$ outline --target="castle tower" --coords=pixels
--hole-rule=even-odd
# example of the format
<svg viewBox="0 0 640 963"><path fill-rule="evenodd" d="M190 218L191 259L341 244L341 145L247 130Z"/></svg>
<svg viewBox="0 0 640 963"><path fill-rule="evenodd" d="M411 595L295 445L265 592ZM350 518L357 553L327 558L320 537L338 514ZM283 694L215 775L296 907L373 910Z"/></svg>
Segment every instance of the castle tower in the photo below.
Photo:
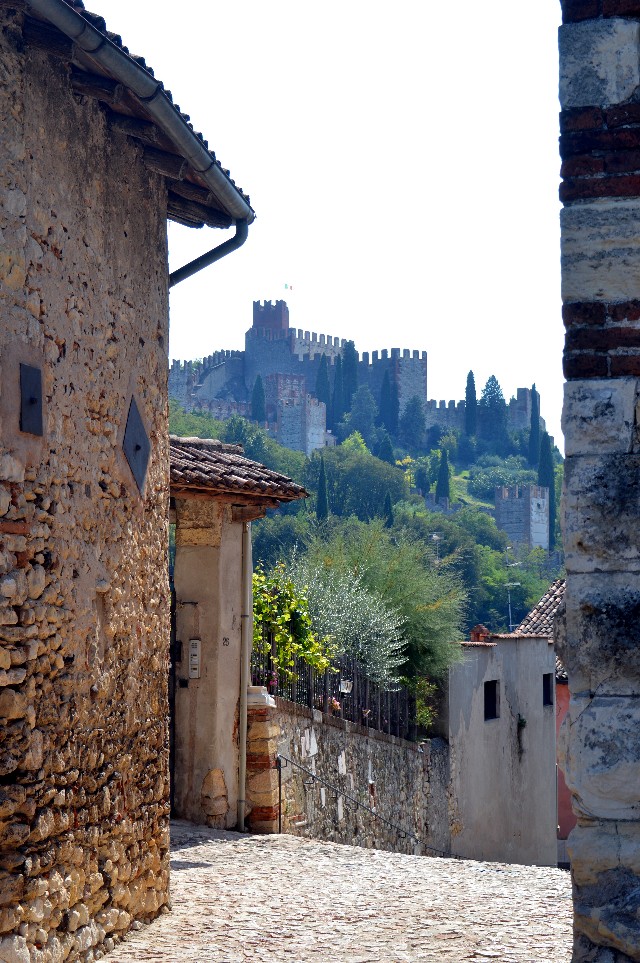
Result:
<svg viewBox="0 0 640 963"><path fill-rule="evenodd" d="M274 304L269 301L262 302L258 301L253 303L253 329L280 333L289 332L289 310L285 301L278 300Z"/></svg>

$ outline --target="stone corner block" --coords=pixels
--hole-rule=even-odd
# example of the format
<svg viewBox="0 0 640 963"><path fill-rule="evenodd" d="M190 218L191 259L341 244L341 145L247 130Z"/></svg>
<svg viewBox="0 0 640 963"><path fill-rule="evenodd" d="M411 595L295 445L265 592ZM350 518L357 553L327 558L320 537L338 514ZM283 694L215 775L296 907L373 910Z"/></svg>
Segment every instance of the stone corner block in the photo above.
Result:
<svg viewBox="0 0 640 963"><path fill-rule="evenodd" d="M632 824L640 819L640 805L637 790L640 778L639 736L640 712L637 699L626 697L576 697L571 698L569 713L569 736L565 758L565 778L572 793L574 811L582 818L604 820L619 820ZM577 857L580 834L572 835L572 843ZM605 862L600 864L605 870L612 868ZM598 867L595 862L590 872L598 872Z"/></svg>
<svg viewBox="0 0 640 963"><path fill-rule="evenodd" d="M606 381L596 380L582 380L565 383L562 425L565 440L565 456L624 453L631 451L634 439L634 431L637 381L631 378Z"/></svg>
<svg viewBox="0 0 640 963"><path fill-rule="evenodd" d="M570 456L566 458L563 497L563 534L567 572L619 571L624 568L627 572L640 570L640 529L637 523L640 516L640 455L633 453Z"/></svg>
<svg viewBox="0 0 640 963"><path fill-rule="evenodd" d="M564 302L579 301L621 301L637 299L640 295L640 244L638 226L640 215L640 198L604 198L567 206L561 211L561 247L562 297Z"/></svg>
<svg viewBox="0 0 640 963"><path fill-rule="evenodd" d="M637 22L620 18L609 18L564 25L559 29L560 71L559 95L562 109L590 106L601 106L620 103L630 97L640 82L639 40L640 28Z"/></svg>

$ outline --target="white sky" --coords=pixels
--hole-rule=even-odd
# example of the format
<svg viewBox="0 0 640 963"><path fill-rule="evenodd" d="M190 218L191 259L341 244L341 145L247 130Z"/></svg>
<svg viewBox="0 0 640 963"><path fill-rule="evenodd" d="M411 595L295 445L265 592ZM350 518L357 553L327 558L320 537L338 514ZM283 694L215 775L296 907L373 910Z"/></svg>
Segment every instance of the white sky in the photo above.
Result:
<svg viewBox="0 0 640 963"><path fill-rule="evenodd" d="M142 54L252 201L257 217L244 248L171 291L171 358L196 358L220 348L241 348L252 318L252 300L286 298L294 327L353 339L359 351L398 347L429 351L428 396L438 399L462 399L468 369L474 370L478 394L489 375L496 374L506 398L535 381L542 398L542 414L560 447L562 322L560 317L557 118L557 50L558 0L538 0L534 5L505 0L434 3L429 0L326 0L322 5L296 0L237 0L231 2L97 1L86 6L99 10L133 52ZM171 269L221 242L223 232L170 226Z"/></svg>

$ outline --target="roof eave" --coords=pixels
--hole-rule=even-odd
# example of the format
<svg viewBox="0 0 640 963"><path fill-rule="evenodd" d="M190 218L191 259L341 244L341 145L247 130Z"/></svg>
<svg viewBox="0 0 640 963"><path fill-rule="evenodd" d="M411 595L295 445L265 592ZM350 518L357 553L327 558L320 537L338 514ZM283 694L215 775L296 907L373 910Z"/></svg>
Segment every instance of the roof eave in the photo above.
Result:
<svg viewBox="0 0 640 963"><path fill-rule="evenodd" d="M254 211L196 134L168 98L160 82L63 0L26 0L27 6L38 15L66 35L75 45L104 69L109 77L125 86L143 105L145 110L170 140L180 154L207 185L233 222L244 221L251 224L255 217Z"/></svg>

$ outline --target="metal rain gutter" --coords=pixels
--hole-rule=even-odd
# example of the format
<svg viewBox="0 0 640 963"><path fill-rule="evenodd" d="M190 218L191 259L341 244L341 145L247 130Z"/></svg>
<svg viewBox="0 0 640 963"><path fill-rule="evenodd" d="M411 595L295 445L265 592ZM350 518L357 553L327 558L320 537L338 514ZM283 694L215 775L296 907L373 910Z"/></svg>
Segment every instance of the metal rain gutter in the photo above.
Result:
<svg viewBox="0 0 640 963"><path fill-rule="evenodd" d="M254 212L165 94L162 85L128 55L62 0L27 0L28 7L56 27L106 70L113 79L125 85L142 103L157 124L172 141L192 167L203 179L232 218L250 224L255 217Z"/></svg>
<svg viewBox="0 0 640 963"><path fill-rule="evenodd" d="M236 225L236 232L234 236L226 240L213 249L173 272L169 276L169 288L188 278L234 251L243 245L248 235L248 225L246 220L237 220Z"/></svg>

